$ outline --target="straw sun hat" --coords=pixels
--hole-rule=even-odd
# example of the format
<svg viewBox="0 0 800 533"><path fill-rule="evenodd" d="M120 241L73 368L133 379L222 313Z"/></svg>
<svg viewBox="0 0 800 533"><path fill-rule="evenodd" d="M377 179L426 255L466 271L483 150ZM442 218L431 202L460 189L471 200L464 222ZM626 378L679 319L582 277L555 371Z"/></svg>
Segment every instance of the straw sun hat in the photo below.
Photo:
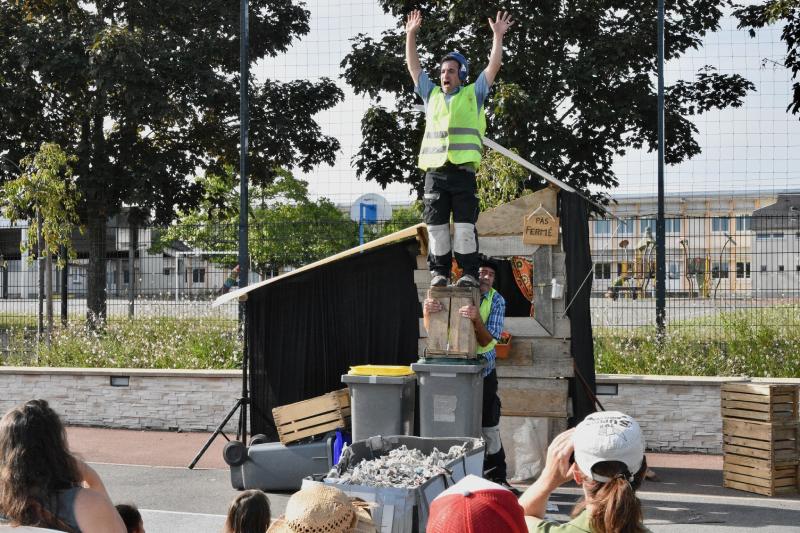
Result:
<svg viewBox="0 0 800 533"><path fill-rule="evenodd" d="M367 504L353 501L342 491L332 486L326 485L320 483L301 490L292 495L287 503L285 514L280 518L269 528L268 533L375 533L377 529L367 510Z"/></svg>

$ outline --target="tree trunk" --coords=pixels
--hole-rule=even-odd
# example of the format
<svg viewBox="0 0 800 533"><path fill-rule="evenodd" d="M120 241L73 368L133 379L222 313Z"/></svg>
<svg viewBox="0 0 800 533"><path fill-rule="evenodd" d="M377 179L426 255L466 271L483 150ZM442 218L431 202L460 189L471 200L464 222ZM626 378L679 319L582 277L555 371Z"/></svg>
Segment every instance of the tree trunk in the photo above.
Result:
<svg viewBox="0 0 800 533"><path fill-rule="evenodd" d="M63 266L60 272L61 276L61 324L66 327L68 322L68 299L69 293L68 289L69 275L69 257L65 246L60 246L60 253L63 262Z"/></svg>
<svg viewBox="0 0 800 533"><path fill-rule="evenodd" d="M53 329L53 286L52 255L46 248L45 253L45 288L46 302L47 344L50 345Z"/></svg>
<svg viewBox="0 0 800 533"><path fill-rule="evenodd" d="M138 247L138 228L137 224L129 220L129 239L128 262L129 281L128 286L128 314L129 318L133 318L135 314L135 308L136 272L135 266L136 260L136 251Z"/></svg>
<svg viewBox="0 0 800 533"><path fill-rule="evenodd" d="M87 274L87 324L93 328L102 327L106 318L106 232L107 221L101 210L100 212L91 212L87 226L87 238L89 242L89 258Z"/></svg>

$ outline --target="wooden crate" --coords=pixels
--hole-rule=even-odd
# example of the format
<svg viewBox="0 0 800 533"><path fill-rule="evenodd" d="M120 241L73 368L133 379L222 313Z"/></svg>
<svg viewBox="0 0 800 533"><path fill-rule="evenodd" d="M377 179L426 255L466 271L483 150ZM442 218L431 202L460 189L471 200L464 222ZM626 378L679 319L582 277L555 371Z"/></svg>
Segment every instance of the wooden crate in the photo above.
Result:
<svg viewBox="0 0 800 533"><path fill-rule="evenodd" d="M723 417L723 449L724 455L723 486L770 496L797 492L798 476L797 470L800 457L798 442L798 421L765 422Z"/></svg>
<svg viewBox="0 0 800 533"><path fill-rule="evenodd" d="M439 300L444 307L443 311L431 314L429 318L428 340L425 353L426 357L440 357L470 359L477 358L477 342L473 326L470 320L459 315L458 310L462 306L472 304L478 307L480 303L480 296L479 289L475 288L443 287L432 287L428 293L428 297Z"/></svg>
<svg viewBox="0 0 800 533"><path fill-rule="evenodd" d="M774 496L780 494L791 494L797 492L798 486L798 461L771 462L767 460L732 454L726 454L724 458L723 471L723 487L732 488L769 496Z"/></svg>
<svg viewBox="0 0 800 533"><path fill-rule="evenodd" d="M724 383L721 388L721 399L722 417L768 422L793 421L798 421L798 387L794 385L784 385L741 383Z"/></svg>
<svg viewBox="0 0 800 533"><path fill-rule="evenodd" d="M350 422L350 401L348 388L344 388L318 397L275 408L272 411L281 443L286 444L305 438L322 434L340 428L348 427Z"/></svg>

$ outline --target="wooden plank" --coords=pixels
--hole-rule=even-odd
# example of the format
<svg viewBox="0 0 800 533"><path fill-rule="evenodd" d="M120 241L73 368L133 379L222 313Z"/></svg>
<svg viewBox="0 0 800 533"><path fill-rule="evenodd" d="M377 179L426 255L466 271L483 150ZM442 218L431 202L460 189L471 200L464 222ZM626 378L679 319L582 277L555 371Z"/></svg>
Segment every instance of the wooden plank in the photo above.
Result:
<svg viewBox="0 0 800 533"><path fill-rule="evenodd" d="M429 329L427 330L428 340L427 348L429 351L434 350L443 350L447 349L448 341L448 336L450 309L450 298L437 298L444 308L441 312L430 314L428 318ZM428 297L433 297L431 290L429 291Z"/></svg>
<svg viewBox="0 0 800 533"><path fill-rule="evenodd" d="M481 236L479 233L479 249L482 254L493 257L507 257L517 255L531 257L540 246L540 245L523 244L521 234L521 217L520 219L520 234L511 236Z"/></svg>
<svg viewBox="0 0 800 533"><path fill-rule="evenodd" d="M783 394L794 395L796 398L798 387L794 385L774 384L743 383L739 381L721 384L721 392L733 392L771 396Z"/></svg>
<svg viewBox="0 0 800 533"><path fill-rule="evenodd" d="M796 458L789 460L775 462L767 459L760 459L744 455L740 455L733 453L726 453L724 456L724 466L729 464L745 466L760 469L768 472L774 468L796 467L798 464L798 459Z"/></svg>
<svg viewBox="0 0 800 533"><path fill-rule="evenodd" d="M534 319L552 336L554 333L554 326L555 320L553 308L553 301L551 297L552 287L551 282L553 277L552 270L552 246L542 246L533 254L533 282L535 315Z"/></svg>
<svg viewBox="0 0 800 533"><path fill-rule="evenodd" d="M332 422L286 435L281 435L279 429L279 437L282 444L286 444L300 440L304 438L322 434L341 428L347 428L348 424L343 425L340 420Z"/></svg>
<svg viewBox="0 0 800 533"><path fill-rule="evenodd" d="M769 404L746 401L730 400L723 397L722 404L722 408L756 411L769 413L771 409Z"/></svg>
<svg viewBox="0 0 800 533"><path fill-rule="evenodd" d="M798 424L796 421L767 423L730 418L723 418L723 435L737 436L742 437L748 437L760 440L770 441L790 439L796 439L797 435Z"/></svg>
<svg viewBox="0 0 800 533"><path fill-rule="evenodd" d="M545 379L511 379L502 381L498 391L502 404L501 414L507 416L558 417L564 417L568 415L567 408L568 380Z"/></svg>
<svg viewBox="0 0 800 533"><path fill-rule="evenodd" d="M722 417L728 417L752 420L769 421L773 418L771 412L765 412L736 409L732 409L722 408Z"/></svg>
<svg viewBox="0 0 800 533"><path fill-rule="evenodd" d="M790 487L795 488L797 482L796 469L789 469L794 471L787 477L781 474L781 477L769 478L765 478L756 476L752 469L739 469L735 470L723 470L723 478L732 481L739 482L775 490L781 488Z"/></svg>
<svg viewBox="0 0 800 533"><path fill-rule="evenodd" d="M529 340L518 340L513 337L511 344L508 359L497 359L497 366L529 366L533 364L533 341Z"/></svg>
<svg viewBox="0 0 800 533"><path fill-rule="evenodd" d="M767 469L725 462L723 472L749 476L758 479L762 479L769 484L765 486L785 486L793 484L796 482L797 471L796 466L780 467L774 467Z"/></svg>
<svg viewBox="0 0 800 533"><path fill-rule="evenodd" d="M790 488L786 488L778 490L774 490L745 483L739 482L723 477L723 487L730 488L755 493L767 496L772 496L783 493L791 493L797 491Z"/></svg>
<svg viewBox="0 0 800 533"><path fill-rule="evenodd" d="M785 449L774 449L770 447L759 447L751 446L756 442L743 439L733 439L729 437L723 437L723 452L727 454L734 454L757 458L775 462L780 462L790 460L795 460L797 457L797 452L795 448Z"/></svg>
<svg viewBox="0 0 800 533"><path fill-rule="evenodd" d="M449 325L450 335L448 349L463 353L468 357L477 355L477 341L474 326L471 320L460 315L459 311L463 306L476 305L480 300L479 289L475 288L465 294L460 291L453 291L450 301L451 308Z"/></svg>
<svg viewBox="0 0 800 533"><path fill-rule="evenodd" d="M427 257L423 255L420 255L416 256L416 268L419 270L424 270L428 271L429 269L427 261Z"/></svg>
<svg viewBox="0 0 800 533"><path fill-rule="evenodd" d="M548 338L552 336L539 322L529 317L506 317L504 321L504 329L508 331L515 337L528 337L539 338L544 337Z"/></svg>

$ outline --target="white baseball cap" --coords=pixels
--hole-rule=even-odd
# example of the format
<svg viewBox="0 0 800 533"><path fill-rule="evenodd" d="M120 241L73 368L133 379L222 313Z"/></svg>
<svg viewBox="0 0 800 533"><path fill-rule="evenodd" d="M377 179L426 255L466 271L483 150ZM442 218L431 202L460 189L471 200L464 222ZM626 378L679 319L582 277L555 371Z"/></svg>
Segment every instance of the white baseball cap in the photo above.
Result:
<svg viewBox="0 0 800 533"><path fill-rule="evenodd" d="M605 411L590 414L577 426L573 435L574 453L575 461L583 474L596 481L603 482L611 481L608 477L593 472L594 466L600 462L617 461L626 464L628 481L632 481L633 477L640 469L643 462L645 447L645 441L639 424L630 416L617 411Z"/></svg>

